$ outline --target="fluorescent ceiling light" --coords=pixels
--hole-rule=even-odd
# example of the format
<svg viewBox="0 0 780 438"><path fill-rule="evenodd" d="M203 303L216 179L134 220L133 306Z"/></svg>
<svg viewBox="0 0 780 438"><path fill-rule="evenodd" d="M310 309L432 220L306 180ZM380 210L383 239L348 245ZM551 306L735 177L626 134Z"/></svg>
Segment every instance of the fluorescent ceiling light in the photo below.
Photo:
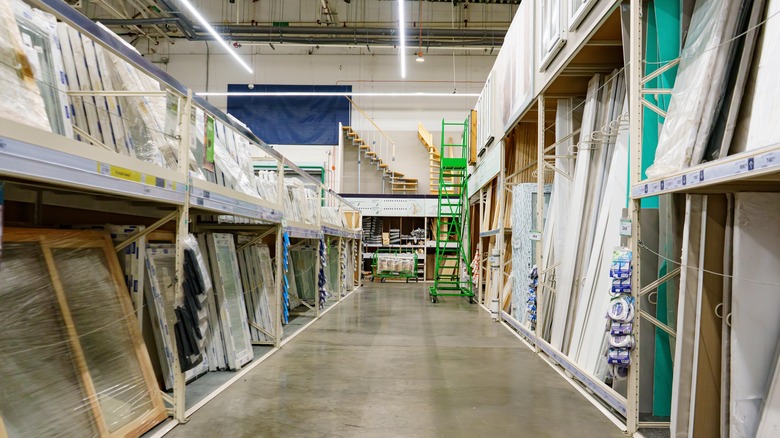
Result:
<svg viewBox="0 0 780 438"><path fill-rule="evenodd" d="M288 96L292 97L299 96L341 96L364 97L460 97L479 97L480 93L444 93L422 92L402 92L396 93L390 92L386 93L378 92L203 92L195 94L203 97L226 96L255 96L259 97L268 96Z"/></svg>
<svg viewBox="0 0 780 438"><path fill-rule="evenodd" d="M189 0L179 0L194 17L201 23L222 47L236 59L240 65L244 67L249 73L253 73L252 68L242 59L240 57L237 52L230 47L227 43L197 10Z"/></svg>
<svg viewBox="0 0 780 438"><path fill-rule="evenodd" d="M400 43L400 53L401 75L402 79L406 77L406 59L405 54L406 48L405 25L405 21L404 4L405 0L398 0L399 27Z"/></svg>

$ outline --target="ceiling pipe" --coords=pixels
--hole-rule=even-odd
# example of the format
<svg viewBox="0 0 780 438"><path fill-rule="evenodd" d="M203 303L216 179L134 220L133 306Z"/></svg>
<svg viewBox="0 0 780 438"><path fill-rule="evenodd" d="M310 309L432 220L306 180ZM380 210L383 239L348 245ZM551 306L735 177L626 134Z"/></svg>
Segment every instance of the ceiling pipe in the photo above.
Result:
<svg viewBox="0 0 780 438"><path fill-rule="evenodd" d="M398 36L398 29L394 28L366 27L331 27L309 26L259 26L237 25L224 25L214 24L214 28L221 34L232 39L239 39L243 36L259 34L267 35L272 34L305 35L332 35L360 37L365 36ZM425 31L425 36L448 38L456 37L495 38L503 38L507 30L497 29L444 29L430 28ZM100 20L104 25L113 26L148 25L187 21L180 18L172 17L163 17L159 18L139 19L110 19ZM195 24L192 28L196 35L200 33L206 34L206 30ZM405 32L408 38L417 37L417 30L410 29Z"/></svg>
<svg viewBox="0 0 780 438"><path fill-rule="evenodd" d="M398 28L384 27L331 27L309 26L257 26L237 25L217 26L218 30L235 36L239 35L260 33L267 34L276 32L297 35L305 34L320 35L363 36L398 36ZM492 29L462 29L428 28L425 33L426 36L435 37L502 37L506 34L506 30ZM417 35L417 31L413 29L407 29L404 34L409 38ZM196 31L201 31L199 26L195 26Z"/></svg>

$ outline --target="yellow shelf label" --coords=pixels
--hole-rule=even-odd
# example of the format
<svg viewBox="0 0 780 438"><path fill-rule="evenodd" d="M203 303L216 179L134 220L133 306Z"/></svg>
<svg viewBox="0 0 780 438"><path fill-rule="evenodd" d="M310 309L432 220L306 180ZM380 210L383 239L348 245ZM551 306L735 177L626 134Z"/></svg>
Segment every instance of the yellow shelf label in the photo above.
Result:
<svg viewBox="0 0 780 438"><path fill-rule="evenodd" d="M110 176L117 178L140 183L141 181L141 172L134 171L116 166L111 166L110 171Z"/></svg>

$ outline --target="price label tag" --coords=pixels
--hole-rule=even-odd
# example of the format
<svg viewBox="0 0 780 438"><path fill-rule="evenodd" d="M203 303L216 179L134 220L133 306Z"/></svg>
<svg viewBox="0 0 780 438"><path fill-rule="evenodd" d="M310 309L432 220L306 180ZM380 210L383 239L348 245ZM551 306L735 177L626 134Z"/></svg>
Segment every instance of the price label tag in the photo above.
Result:
<svg viewBox="0 0 780 438"><path fill-rule="evenodd" d="M530 230L529 236L530 240L536 241L540 241L542 238L542 234L540 231L532 230L531 232Z"/></svg>
<svg viewBox="0 0 780 438"><path fill-rule="evenodd" d="M620 225L619 234L622 236L631 236L632 234L632 223L631 219L625 218L624 218L620 220Z"/></svg>

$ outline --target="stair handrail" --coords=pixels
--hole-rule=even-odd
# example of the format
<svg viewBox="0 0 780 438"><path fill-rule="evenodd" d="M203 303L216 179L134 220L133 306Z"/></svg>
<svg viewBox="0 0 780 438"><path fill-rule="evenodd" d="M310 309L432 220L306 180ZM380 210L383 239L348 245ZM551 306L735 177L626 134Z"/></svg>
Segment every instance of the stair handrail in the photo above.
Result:
<svg viewBox="0 0 780 438"><path fill-rule="evenodd" d="M428 131L422 123L418 122L418 135L422 141L426 144L426 148L431 147L434 153L439 153L434 143L433 138L433 134Z"/></svg>
<svg viewBox="0 0 780 438"><path fill-rule="evenodd" d="M365 111L361 108L350 98L346 97L353 107L376 129L376 131L380 133L392 148L392 161L395 161L395 142L391 139L389 135L382 130Z"/></svg>

